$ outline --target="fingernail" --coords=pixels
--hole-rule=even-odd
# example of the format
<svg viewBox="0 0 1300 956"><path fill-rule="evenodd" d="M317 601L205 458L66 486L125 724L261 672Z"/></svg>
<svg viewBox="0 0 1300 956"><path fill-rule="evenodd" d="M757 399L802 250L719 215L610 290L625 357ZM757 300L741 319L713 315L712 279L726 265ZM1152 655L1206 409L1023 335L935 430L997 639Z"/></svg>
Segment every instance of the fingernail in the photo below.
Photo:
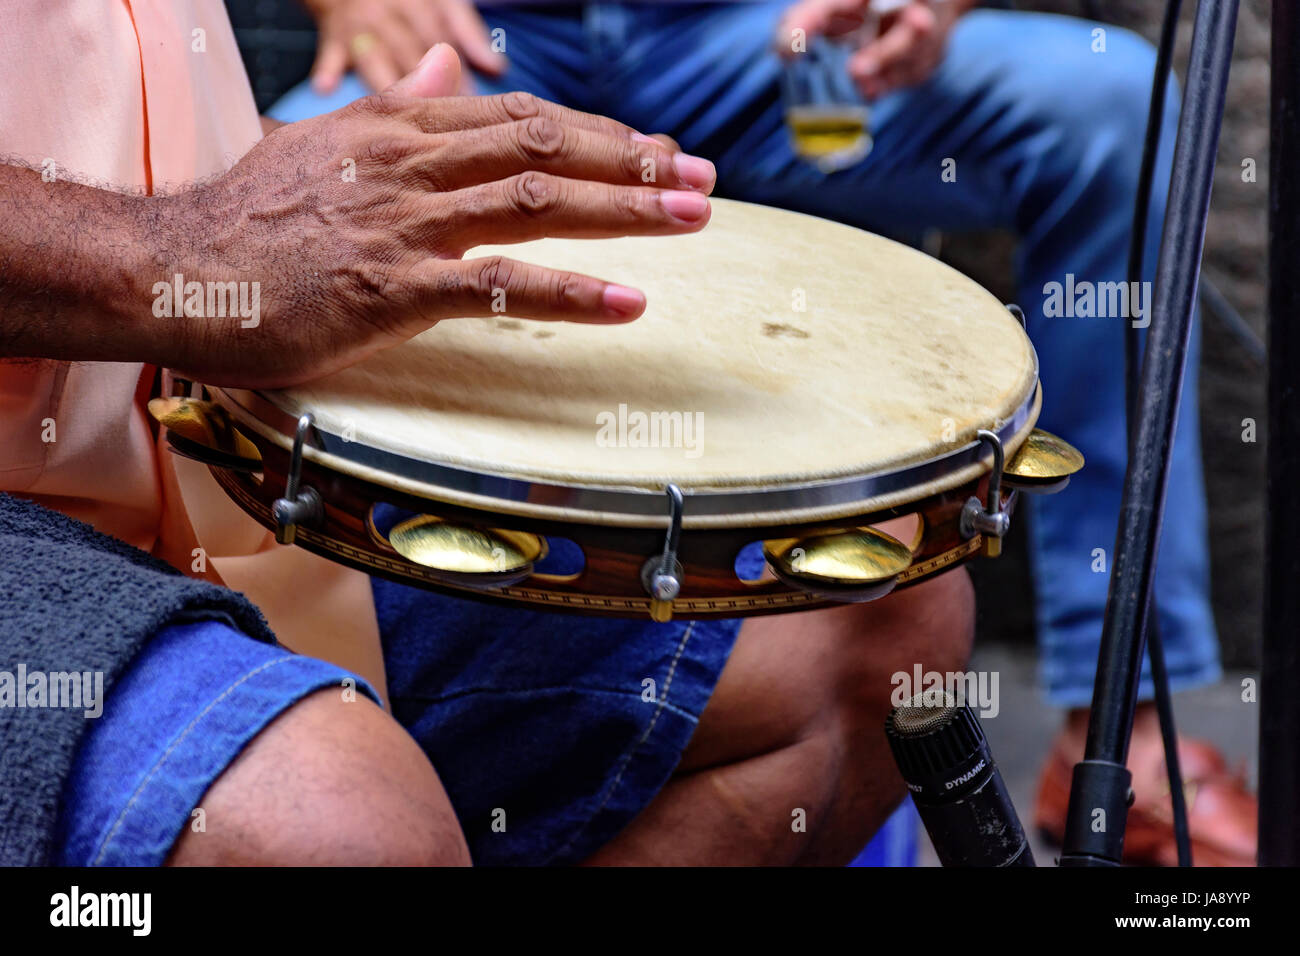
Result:
<svg viewBox="0 0 1300 956"><path fill-rule="evenodd" d="M438 49L448 45L443 42L438 42L428 49L417 65L417 70L428 62Z"/></svg>
<svg viewBox="0 0 1300 956"><path fill-rule="evenodd" d="M679 220L693 223L698 221L705 216L709 208L709 202L706 196L698 192L678 191L669 191L661 192L660 197L664 208L670 215Z"/></svg>
<svg viewBox="0 0 1300 956"><path fill-rule="evenodd" d="M703 158L683 153L676 153L673 157L673 167L680 179L696 189L705 190L712 187L716 179L716 171L713 163Z"/></svg>
<svg viewBox="0 0 1300 956"><path fill-rule="evenodd" d="M624 286L611 284L606 286L603 293L603 305L608 312L620 318L631 318L640 314L645 306L645 299L643 294L638 290Z"/></svg>

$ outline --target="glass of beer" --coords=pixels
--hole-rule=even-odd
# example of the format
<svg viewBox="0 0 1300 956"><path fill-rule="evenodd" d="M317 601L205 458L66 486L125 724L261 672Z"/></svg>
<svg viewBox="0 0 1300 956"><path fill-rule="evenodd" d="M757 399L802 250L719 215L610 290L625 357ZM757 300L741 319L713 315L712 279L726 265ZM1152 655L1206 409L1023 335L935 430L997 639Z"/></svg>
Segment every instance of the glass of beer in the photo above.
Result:
<svg viewBox="0 0 1300 956"><path fill-rule="evenodd" d="M832 173L855 165L868 155L873 145L868 104L861 95L848 72L848 61L857 47L855 40L860 34L856 33L842 38L808 37L806 50L794 53L786 63L783 81L784 116L795 153L825 173Z"/></svg>

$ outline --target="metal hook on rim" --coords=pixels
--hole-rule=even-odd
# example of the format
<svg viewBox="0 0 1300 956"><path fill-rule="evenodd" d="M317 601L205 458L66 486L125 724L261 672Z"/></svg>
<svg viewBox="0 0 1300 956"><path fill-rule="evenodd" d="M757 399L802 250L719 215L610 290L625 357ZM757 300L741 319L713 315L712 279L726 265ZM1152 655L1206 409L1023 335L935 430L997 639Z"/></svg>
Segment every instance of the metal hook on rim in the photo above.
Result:
<svg viewBox="0 0 1300 956"><path fill-rule="evenodd" d="M680 541L684 500L682 492L677 485L670 483L664 488L669 501L669 525L662 554L648 559L642 567L641 576L644 587L652 599L650 611L652 619L663 622L671 619L671 604L680 592L683 569L676 557Z"/></svg>
<svg viewBox="0 0 1300 956"><path fill-rule="evenodd" d="M1001 487L1004 464L1004 451L999 436L990 430L982 429L977 432L977 439L991 446L993 457L993 466L990 474L986 502L982 503L973 495L966 502L960 515L959 530L967 540L977 534L984 536L985 554L990 557L996 557L1000 554L1001 540L1010 529L1010 515L1001 509Z"/></svg>
<svg viewBox="0 0 1300 956"><path fill-rule="evenodd" d="M273 502L272 515L275 522L275 536L278 543L285 544L294 544L298 525L315 526L323 517L323 503L318 493L311 487L299 488L305 439L313 424L313 415L308 411L298 419L286 482L285 495Z"/></svg>

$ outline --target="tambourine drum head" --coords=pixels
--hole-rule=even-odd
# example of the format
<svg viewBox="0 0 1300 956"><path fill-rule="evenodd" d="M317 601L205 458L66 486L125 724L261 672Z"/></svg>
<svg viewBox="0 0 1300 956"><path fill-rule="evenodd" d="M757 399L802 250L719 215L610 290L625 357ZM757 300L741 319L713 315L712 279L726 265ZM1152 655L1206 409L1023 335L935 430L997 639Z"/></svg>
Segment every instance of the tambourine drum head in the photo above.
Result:
<svg viewBox="0 0 1300 956"><path fill-rule="evenodd" d="M689 492L796 485L887 472L932 459L972 441L978 429L1002 427L1032 403L1037 381L1036 359L1026 335L1003 305L973 281L913 249L856 229L772 208L715 199L711 224L700 233L677 237L542 241L473 250L469 258L496 254L639 287L649 299L645 316L626 325L590 325L496 317L445 320L408 343L309 385L262 396L291 416L310 410L321 432L347 436L350 445L483 474L553 484L660 492L669 481Z"/></svg>

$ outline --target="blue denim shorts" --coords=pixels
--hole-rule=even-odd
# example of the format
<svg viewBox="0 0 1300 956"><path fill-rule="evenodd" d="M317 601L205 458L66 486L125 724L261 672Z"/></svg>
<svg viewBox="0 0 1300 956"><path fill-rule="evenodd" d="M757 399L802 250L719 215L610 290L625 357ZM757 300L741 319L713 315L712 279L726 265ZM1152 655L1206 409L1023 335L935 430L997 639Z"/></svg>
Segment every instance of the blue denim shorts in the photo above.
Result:
<svg viewBox="0 0 1300 956"><path fill-rule="evenodd" d="M622 829L658 793L680 759L735 641L740 621L673 623L587 618L499 608L378 581L374 585L394 716L418 740L437 770L459 817L476 864L574 863L583 860ZM352 677L373 698L366 684L336 666L253 640L217 623L168 628L145 647L113 690L81 747L63 796L57 863L68 865L160 865L209 786L259 731L304 696Z"/></svg>
<svg viewBox="0 0 1300 956"><path fill-rule="evenodd" d="M358 691L378 699L366 682L335 666L253 639L221 623L203 622L170 627L158 633L133 661L117 683L83 739L64 790L56 837L55 864L70 866L161 866L211 784L265 726L303 697L351 679Z"/></svg>

